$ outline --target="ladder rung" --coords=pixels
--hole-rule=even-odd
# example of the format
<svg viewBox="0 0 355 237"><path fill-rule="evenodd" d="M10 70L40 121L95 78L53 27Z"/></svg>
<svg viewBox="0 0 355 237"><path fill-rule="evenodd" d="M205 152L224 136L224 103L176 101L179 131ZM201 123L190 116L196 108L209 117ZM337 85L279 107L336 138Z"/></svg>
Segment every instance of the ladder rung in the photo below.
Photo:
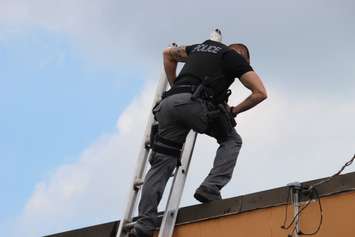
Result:
<svg viewBox="0 0 355 237"><path fill-rule="evenodd" d="M140 178L137 178L134 183L134 190L137 190L135 191L139 190L140 186L142 186L144 182L144 180Z"/></svg>
<svg viewBox="0 0 355 237"><path fill-rule="evenodd" d="M171 175L170 177L175 177L179 169L179 167L176 167L174 171Z"/></svg>
<svg viewBox="0 0 355 237"><path fill-rule="evenodd" d="M125 231L127 231L133 228L136 223L136 221L131 221L133 222L129 222L123 225L125 226L123 227Z"/></svg>
<svg viewBox="0 0 355 237"><path fill-rule="evenodd" d="M146 139L144 143L145 149L149 150L150 149L151 149L150 139Z"/></svg>

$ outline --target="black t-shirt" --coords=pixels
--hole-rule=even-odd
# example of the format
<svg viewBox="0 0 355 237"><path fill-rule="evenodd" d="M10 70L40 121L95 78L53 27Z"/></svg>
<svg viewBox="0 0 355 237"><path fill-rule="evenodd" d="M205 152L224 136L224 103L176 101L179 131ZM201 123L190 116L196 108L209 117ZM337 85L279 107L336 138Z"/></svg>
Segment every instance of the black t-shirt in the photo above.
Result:
<svg viewBox="0 0 355 237"><path fill-rule="evenodd" d="M185 50L187 54L188 55L189 55L192 49L198 45L196 44L192 45L186 46Z"/></svg>
<svg viewBox="0 0 355 237"><path fill-rule="evenodd" d="M235 78L240 78L243 74L254 70L245 59L239 54L235 51L231 49L224 53L222 61L222 69L224 78L210 86L214 88L216 94L222 93L234 82ZM196 84L200 83L198 79L191 77L181 77L176 80L174 84L176 85L191 84ZM193 49L198 45L191 45L186 47L187 56L189 55L192 49Z"/></svg>
<svg viewBox="0 0 355 237"><path fill-rule="evenodd" d="M233 50L228 50L223 56L223 71L226 77L233 78L239 78L245 73L251 71L253 71L253 69L240 54Z"/></svg>

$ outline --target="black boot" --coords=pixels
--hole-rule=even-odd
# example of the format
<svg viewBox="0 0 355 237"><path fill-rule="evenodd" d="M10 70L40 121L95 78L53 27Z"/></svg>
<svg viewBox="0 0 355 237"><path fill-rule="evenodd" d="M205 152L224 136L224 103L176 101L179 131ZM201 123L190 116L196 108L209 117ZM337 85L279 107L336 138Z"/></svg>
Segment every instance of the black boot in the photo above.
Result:
<svg viewBox="0 0 355 237"><path fill-rule="evenodd" d="M202 203L206 203L217 200L221 200L222 199L220 193L215 191L211 190L204 186L201 186L195 191L194 198Z"/></svg>

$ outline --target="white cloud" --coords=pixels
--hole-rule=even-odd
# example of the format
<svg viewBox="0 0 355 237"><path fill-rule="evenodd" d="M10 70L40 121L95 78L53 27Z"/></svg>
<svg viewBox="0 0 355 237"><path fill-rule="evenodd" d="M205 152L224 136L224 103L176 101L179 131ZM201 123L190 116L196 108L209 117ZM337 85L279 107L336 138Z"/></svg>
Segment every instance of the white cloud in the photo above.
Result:
<svg viewBox="0 0 355 237"><path fill-rule="evenodd" d="M4 0L0 2L0 29L3 34L2 39L6 37L6 32L10 37L19 33L28 32L33 29L41 29L52 33L61 35L64 38L68 38L75 48L83 54L88 63L93 62L102 66L122 64L123 63L133 62L134 56L130 54L133 45L137 45L138 40L132 41L130 40L137 38L131 34L137 30L133 23L127 20L131 16L128 10L120 2L112 0L101 1L95 0L88 2L84 0L65 1L57 0L53 1L37 0L30 1L20 0L8 1L10 0ZM142 59L146 56L142 54Z"/></svg>
<svg viewBox="0 0 355 237"><path fill-rule="evenodd" d="M260 7L260 2L253 1L233 6L227 1L229 8L215 9L215 5L189 1L187 5L193 10L180 15L182 11L171 11L171 4L163 0L152 5L149 1L140 2L140 7L136 6L137 2L128 1L100 0L87 1L1 0L0 5L0 26L10 35L32 27L36 27L62 34L71 39L76 48L95 63L110 63L122 69L128 64L132 68L150 67L156 68L161 57L160 49L172 41L183 43L202 40L214 26L222 26L228 42L232 39L245 41L250 44L256 67L264 79L267 74L273 75L269 81L269 99L259 107L239 117L237 127L243 138L244 142L233 181L223 190L226 197L282 185L292 181L318 178L332 174L354 153L355 110L354 95L350 90L355 83L350 79L354 74L352 54L354 47L353 15L349 10L354 2L329 3L311 7L307 4L296 3L292 6L276 1L268 2L267 6ZM153 87L147 86L140 96L135 99L118 120L116 132L101 137L83 152L76 162L58 167L52 174L37 185L19 219L18 236L35 236L117 219L121 216L142 136L148 111L150 107ZM216 147L214 140L199 136L183 201L184 205L191 204L193 191L208 172ZM236 91L244 96L246 92L238 87ZM254 12L257 17L250 18L249 13ZM237 102L242 96L233 96ZM1 41L6 37L1 33ZM331 17L327 12L332 9ZM214 13L211 18L211 9Z"/></svg>
<svg viewBox="0 0 355 237"><path fill-rule="evenodd" d="M305 103L311 98L305 98L301 100L290 98L279 91L269 90L269 100L251 111L242 115L238 119L238 130L243 137L244 143L233 179L223 191L225 197L229 197L283 185L291 181L318 178L330 175L336 171L354 152L353 133L355 127L352 122L355 116L354 102L337 106L326 98L320 103ZM92 145L83 151L77 162L60 166L52 174L37 185L19 219L17 232L18 236L26 233L26 236L37 236L119 219L123 211L128 189L134 170L135 164L152 98L153 87L149 84L119 118L117 124L117 132L103 136ZM213 139L203 136L199 136L182 202L182 205L189 205L196 202L192 198L192 193L207 174L213 162L213 155L217 147ZM234 88L240 95L232 97L232 101L238 101L246 95L245 90ZM343 118L341 123L334 123L339 116ZM347 171L355 170L353 167Z"/></svg>
<svg viewBox="0 0 355 237"><path fill-rule="evenodd" d="M125 202L128 189L128 181L132 179L136 159L142 140L142 133L151 103L153 85L145 86L145 88L141 96L135 99L120 117L117 123L117 131L113 134L108 134L101 137L93 144L83 151L76 162L60 166L46 179L38 183L32 195L29 199L18 221L21 228L17 228L16 232L18 235L35 236L63 231L63 230L117 219L122 211Z"/></svg>
<svg viewBox="0 0 355 237"><path fill-rule="evenodd" d="M353 3L349 1L332 2L316 1L311 4L293 3L274 0L264 4L259 1L253 1L233 3L229 1L221 1L218 5L199 1L182 1L176 6L176 10L171 10L171 2L162 0L152 3L148 1L139 1L93 0L89 1L81 0L55 0L51 1L41 0L1 0L0 5L0 26L8 26L13 31L36 27L62 34L71 39L76 48L96 63L117 65L125 63L129 64L134 63L140 67L153 65L157 66L156 59L160 57L162 48L173 42L183 44L202 41L214 27L221 27L227 43L241 40L251 45L252 55L257 55L260 65L268 65L273 68L282 65L281 71L302 70L316 70L317 65L324 67L329 64L330 59L342 59L337 65L352 59L353 40L355 36L352 25L354 16L349 9L353 9ZM189 10L182 10L180 6L186 6ZM309 66L303 68L300 64ZM253 17L249 17L252 11ZM317 69L316 73L322 73Z"/></svg>

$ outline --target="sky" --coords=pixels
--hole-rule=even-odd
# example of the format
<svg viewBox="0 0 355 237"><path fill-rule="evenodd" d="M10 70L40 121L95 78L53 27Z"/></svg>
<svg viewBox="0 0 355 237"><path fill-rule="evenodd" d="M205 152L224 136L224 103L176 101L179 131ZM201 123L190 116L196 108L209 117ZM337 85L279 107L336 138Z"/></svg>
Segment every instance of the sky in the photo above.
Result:
<svg viewBox="0 0 355 237"><path fill-rule="evenodd" d="M304 181L333 175L355 152L355 60L353 56L355 49L355 3L349 0L331 1L289 1L273 0L265 2L253 0L247 1L163 1L71 0L31 0L0 0L0 188L0 236L39 236L116 220L122 216L150 108L162 67L162 50L173 42L183 45L203 42L214 28L221 28L225 44L241 42L249 46L251 53L251 64L264 82L269 96L265 102L237 118L237 129L243 139L243 145L232 180L222 191L223 197L231 197L282 186L294 181ZM182 200L182 206L198 204L191 196L211 167L217 144L213 139L199 135ZM232 103L237 104L250 93L237 81L233 86ZM354 165L344 172L355 172Z"/></svg>

